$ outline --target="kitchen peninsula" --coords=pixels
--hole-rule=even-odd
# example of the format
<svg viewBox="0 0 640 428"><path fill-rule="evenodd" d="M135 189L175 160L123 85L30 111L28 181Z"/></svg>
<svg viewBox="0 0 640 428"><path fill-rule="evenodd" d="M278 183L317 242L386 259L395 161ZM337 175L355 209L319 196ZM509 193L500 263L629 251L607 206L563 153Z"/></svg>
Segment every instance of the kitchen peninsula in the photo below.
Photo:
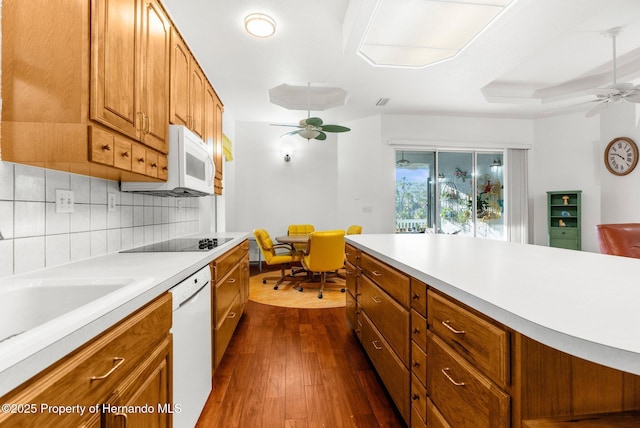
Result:
<svg viewBox="0 0 640 428"><path fill-rule="evenodd" d="M347 304L348 317L384 381L387 362L376 365L376 361L394 361L395 381L404 375L404 391L393 400L411 426L420 426L417 417L444 427L529 427L562 425L536 425L560 417L607 413L607 423L623 416L638 424L640 417L640 344L636 330L640 323L638 278L640 274L640 260L599 254L449 235L412 234L355 235L346 237L348 258L355 269L355 300L352 305ZM390 329L376 307L384 304L385 297L393 302L393 308L406 319L407 332ZM374 347L368 348L367 335L373 337ZM388 352L386 360L371 354ZM400 293L394 283L407 284ZM397 342L397 334L403 335L402 343ZM402 357L410 348L411 358ZM397 280L385 282L391 275Z"/></svg>

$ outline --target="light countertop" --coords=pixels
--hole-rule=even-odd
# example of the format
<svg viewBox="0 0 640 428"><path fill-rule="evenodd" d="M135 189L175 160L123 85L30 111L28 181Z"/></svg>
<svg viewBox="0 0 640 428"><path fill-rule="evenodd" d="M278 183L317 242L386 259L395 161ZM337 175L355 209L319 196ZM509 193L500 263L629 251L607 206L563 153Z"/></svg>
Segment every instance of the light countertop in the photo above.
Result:
<svg viewBox="0 0 640 428"><path fill-rule="evenodd" d="M0 342L0 396L3 395L101 333L206 265L213 260L249 237L249 233L201 233L191 237L234 238L209 251L169 253L115 253L12 277L0 278L0 287L14 287L23 282L41 279L66 281L83 280L89 278L111 281L125 280L131 283L69 313L54 319L28 331Z"/></svg>
<svg viewBox="0 0 640 428"><path fill-rule="evenodd" d="M640 259L630 258L532 245L519 244L453 235L419 234L350 235L345 238L348 243L416 278L505 325L539 342L564 352L599 364L640 375Z"/></svg>

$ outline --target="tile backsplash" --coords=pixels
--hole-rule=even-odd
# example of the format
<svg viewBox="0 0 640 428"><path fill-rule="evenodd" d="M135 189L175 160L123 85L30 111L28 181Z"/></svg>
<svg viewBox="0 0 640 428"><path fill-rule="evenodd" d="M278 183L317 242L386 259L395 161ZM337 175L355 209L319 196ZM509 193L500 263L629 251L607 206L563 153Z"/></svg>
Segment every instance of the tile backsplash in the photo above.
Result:
<svg viewBox="0 0 640 428"><path fill-rule="evenodd" d="M5 162L0 161L0 235L0 277L10 276L115 252L199 231L199 198L169 198L129 193L120 191L118 182ZM74 213L55 213L56 189L72 190L74 198ZM108 210L109 194L115 199L115 210Z"/></svg>

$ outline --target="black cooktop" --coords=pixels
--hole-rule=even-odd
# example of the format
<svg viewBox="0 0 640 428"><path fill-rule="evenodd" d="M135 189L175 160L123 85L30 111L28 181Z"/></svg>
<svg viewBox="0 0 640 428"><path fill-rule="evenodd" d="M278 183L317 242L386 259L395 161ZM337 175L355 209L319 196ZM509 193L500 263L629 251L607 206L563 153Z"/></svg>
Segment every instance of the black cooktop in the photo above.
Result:
<svg viewBox="0 0 640 428"><path fill-rule="evenodd" d="M169 240L155 243L127 250L121 251L122 253L155 252L189 252L208 251L232 239L232 238L177 238Z"/></svg>

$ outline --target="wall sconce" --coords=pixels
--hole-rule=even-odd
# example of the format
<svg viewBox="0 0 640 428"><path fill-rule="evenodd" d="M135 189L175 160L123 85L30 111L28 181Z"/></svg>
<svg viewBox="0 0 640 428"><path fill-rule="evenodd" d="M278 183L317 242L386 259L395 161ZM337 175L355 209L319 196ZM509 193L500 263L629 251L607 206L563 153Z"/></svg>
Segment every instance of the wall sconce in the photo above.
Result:
<svg viewBox="0 0 640 428"><path fill-rule="evenodd" d="M285 153L284 160L286 162L290 162L291 160L291 156L287 153L286 155Z"/></svg>

